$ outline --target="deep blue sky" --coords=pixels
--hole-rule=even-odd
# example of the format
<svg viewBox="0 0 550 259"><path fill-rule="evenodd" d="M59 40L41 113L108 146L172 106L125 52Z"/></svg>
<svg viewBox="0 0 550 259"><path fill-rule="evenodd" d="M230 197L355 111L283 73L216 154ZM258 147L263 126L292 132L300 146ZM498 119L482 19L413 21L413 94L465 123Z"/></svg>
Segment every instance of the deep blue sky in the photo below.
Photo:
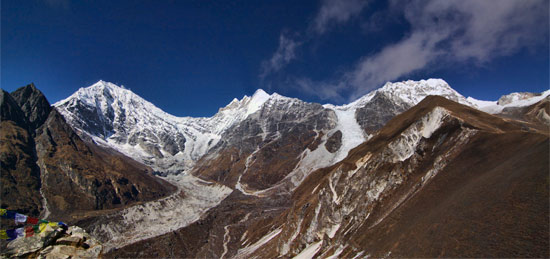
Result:
<svg viewBox="0 0 550 259"><path fill-rule="evenodd" d="M430 6L438 0L417 3L349 0L293 1L130 1L1 0L1 87L9 91L31 82L44 92L51 103L67 97L79 88L88 86L101 79L125 86L169 113L180 116L210 116L233 99L252 94L258 88L309 101L325 103L343 103L380 86L383 82L434 77L445 79L454 89L465 95L487 100L496 100L500 95L515 91L543 91L549 87L548 1L527 0L528 6L512 0L503 9L464 5L459 0L450 5L435 5L436 11ZM391 55L401 49L405 55ZM483 7L491 14L479 12ZM438 16L442 14L462 14Z"/></svg>

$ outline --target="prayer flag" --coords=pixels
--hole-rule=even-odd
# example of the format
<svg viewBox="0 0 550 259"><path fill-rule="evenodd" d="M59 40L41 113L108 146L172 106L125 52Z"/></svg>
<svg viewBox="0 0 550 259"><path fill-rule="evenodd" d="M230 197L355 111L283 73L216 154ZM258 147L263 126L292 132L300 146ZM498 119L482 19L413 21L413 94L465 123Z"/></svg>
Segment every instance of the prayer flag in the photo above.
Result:
<svg viewBox="0 0 550 259"><path fill-rule="evenodd" d="M6 234L8 235L8 239L11 240L15 239L16 237L17 239L17 234L15 229L10 229L12 230L6 230Z"/></svg>
<svg viewBox="0 0 550 259"><path fill-rule="evenodd" d="M40 228L39 227L41 226L37 225L34 225L32 226L35 233L40 233Z"/></svg>
<svg viewBox="0 0 550 259"><path fill-rule="evenodd" d="M27 216L22 214L16 213L15 216L15 224L20 223L25 223L27 219Z"/></svg>
<svg viewBox="0 0 550 259"><path fill-rule="evenodd" d="M30 224L34 225L38 224L38 221L40 221L36 218L31 217L27 217L27 224Z"/></svg>
<svg viewBox="0 0 550 259"><path fill-rule="evenodd" d="M25 237L30 237L34 235L34 230L32 226L29 226L25 228Z"/></svg>
<svg viewBox="0 0 550 259"><path fill-rule="evenodd" d="M41 225L40 223L39 229L39 233L42 233L45 229L47 225L46 223L42 223Z"/></svg>
<svg viewBox="0 0 550 259"><path fill-rule="evenodd" d="M15 230L17 237L23 237L25 236L24 232L25 234L25 231L23 227L19 228L18 228Z"/></svg>
<svg viewBox="0 0 550 259"><path fill-rule="evenodd" d="M8 237L6 230L0 230L0 239L9 239L9 235Z"/></svg>
<svg viewBox="0 0 550 259"><path fill-rule="evenodd" d="M5 209L0 209L0 216L4 216L7 212L7 210Z"/></svg>
<svg viewBox="0 0 550 259"><path fill-rule="evenodd" d="M48 223L52 228L57 227L58 227L58 223L54 222L50 222Z"/></svg>

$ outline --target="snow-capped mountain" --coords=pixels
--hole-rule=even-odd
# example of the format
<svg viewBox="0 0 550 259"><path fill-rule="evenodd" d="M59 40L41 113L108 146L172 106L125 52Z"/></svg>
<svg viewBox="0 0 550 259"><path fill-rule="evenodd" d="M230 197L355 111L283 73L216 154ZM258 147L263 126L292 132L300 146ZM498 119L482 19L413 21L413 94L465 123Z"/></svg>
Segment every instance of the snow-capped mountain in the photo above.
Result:
<svg viewBox="0 0 550 259"><path fill-rule="evenodd" d="M413 81L411 80L393 83L389 82L382 87L369 93L353 102L342 106L325 105L325 107L339 111L354 111L356 119L360 126L367 134L371 134L378 130L388 121L396 115L405 111L420 102L421 100L430 95L437 95L466 105L473 106L464 97L449 86L448 83L441 79L429 79L427 80Z"/></svg>
<svg viewBox="0 0 550 259"><path fill-rule="evenodd" d="M504 109L508 108L529 106L534 104L549 96L550 96L550 89L541 93L517 92L502 96L498 101L486 101L478 100L468 96L467 101L471 103L473 107L488 113L493 114L497 114L503 112Z"/></svg>
<svg viewBox="0 0 550 259"><path fill-rule="evenodd" d="M161 172L177 172L191 168L197 160L219 141L221 134L228 128L241 121L248 115L256 111L270 96L260 89L251 97L246 96L241 100L235 100L212 117L208 118L177 117L163 111L129 90L111 83L100 81L87 88L82 88L69 97L54 104L57 109L61 112L69 123L83 135L91 137L96 143L113 148L135 159L148 165Z"/></svg>
<svg viewBox="0 0 550 259"><path fill-rule="evenodd" d="M470 103L459 93L450 87L448 83L442 79L431 79L416 81L410 80L392 83L393 82L388 82L382 87L369 93L349 104L340 107L362 107L369 103L376 95L383 94L394 101L399 103L413 106L419 103L421 100L430 95L438 95L463 104L470 105Z"/></svg>
<svg viewBox="0 0 550 259"><path fill-rule="evenodd" d="M191 170L204 155L208 154L210 159L218 156L223 149L231 147L239 150L239 155L254 153L258 148L275 140L281 141L281 130L288 130L290 126L299 129L305 122L325 125L317 129L310 125L304 125L307 129L296 135L304 134L305 139L312 137L321 148L316 151L302 147L295 150L300 157L295 161L299 166L292 169L295 171L302 167L310 169L317 166L327 166L344 158L349 150L366 140L392 118L415 105L428 95L438 95L457 102L492 113L498 113L504 106L527 104L543 98L549 91L540 96L514 95L497 102L489 102L466 98L454 90L442 78L416 81L390 82L351 103L338 106L330 104L321 105L308 103L294 98L285 97L275 93L271 95L260 89L251 96L244 96L241 100L235 99L213 116L199 118L174 116L163 111L129 90L108 82L100 81L87 88L82 88L66 99L53 104L72 126L85 138L90 138L97 143L117 150L143 163L164 174ZM215 147L216 152L210 152ZM236 179L230 181L235 184Z"/></svg>
<svg viewBox="0 0 550 259"><path fill-rule="evenodd" d="M365 227L390 226L385 220L394 217L393 211L417 196L435 179L440 179L449 165L460 170L474 158L473 169L485 172L483 156L470 156L477 134L484 140L494 140L495 145L483 146L483 154L494 155L493 147L505 143L511 150L515 145L505 141L509 137L522 143L517 131L524 131L537 143L544 140L536 126L517 121L506 120L462 105L479 108L484 102L462 96L441 79L389 83L349 104L339 105L311 103L258 90L250 97L235 99L213 116L206 118L176 117L164 112L127 89L102 81L83 89L55 105L68 121L82 136L120 151L165 173L174 173L165 178L178 187L179 191L166 198L136 206L99 218L85 227L117 255L123 257L150 256L211 257L217 258L263 256L270 257L304 255L361 255L369 246L354 241L365 239ZM496 168L509 157L525 162L515 151L499 158L489 165ZM509 98L514 105L527 102L521 98ZM387 252L384 248L372 255L380 256ZM438 193L427 192L428 197L437 197ZM525 143L521 147L528 151L531 144ZM413 210L414 219L423 213ZM469 175L452 173L469 180ZM442 184L440 190L449 190L449 186ZM428 214L442 207L429 208ZM437 94L446 98L426 97ZM445 184L455 182L445 178ZM166 254L158 249L170 249Z"/></svg>

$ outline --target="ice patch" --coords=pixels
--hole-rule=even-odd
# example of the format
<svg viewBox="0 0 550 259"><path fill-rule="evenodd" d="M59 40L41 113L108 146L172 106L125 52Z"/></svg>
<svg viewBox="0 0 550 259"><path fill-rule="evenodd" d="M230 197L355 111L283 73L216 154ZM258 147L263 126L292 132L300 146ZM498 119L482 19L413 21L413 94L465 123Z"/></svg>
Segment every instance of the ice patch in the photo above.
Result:
<svg viewBox="0 0 550 259"><path fill-rule="evenodd" d="M253 244L238 250L237 254L234 258L248 258L248 254L249 255L268 242L276 236L281 233L282 229L283 228L277 228L263 237L255 243Z"/></svg>
<svg viewBox="0 0 550 259"><path fill-rule="evenodd" d="M261 89L258 89L254 94L250 100L250 101L247 106L246 115L247 116L259 110L261 107L271 96Z"/></svg>
<svg viewBox="0 0 550 259"><path fill-rule="evenodd" d="M330 256L326 257L326 259L337 259L339 255L343 252L344 248L343 246L339 246L339 248Z"/></svg>
<svg viewBox="0 0 550 259"><path fill-rule="evenodd" d="M306 241L311 242L314 240L314 236L313 235L314 231L316 231L318 223L318 218L322 204L319 201L315 209L315 214L313 219L311 220L310 225L307 230L305 235Z"/></svg>
<svg viewBox="0 0 550 259"><path fill-rule="evenodd" d="M309 259L313 258L316 253L320 250L322 243L322 241L319 241L312 244L307 247L300 253L293 258L296 259Z"/></svg>
<svg viewBox="0 0 550 259"><path fill-rule="evenodd" d="M404 161L412 156L418 144L422 138L430 138L433 133L440 127L444 119L449 116L449 112L445 108L437 107L423 116L420 121L414 123L405 130L398 139L392 142L388 145L390 149L395 154L394 162L400 161Z"/></svg>
<svg viewBox="0 0 550 259"><path fill-rule="evenodd" d="M224 227L224 231L223 246L223 252L220 257L220 259L223 258L228 251L228 249L227 245L230 240L229 231L229 225L228 225Z"/></svg>
<svg viewBox="0 0 550 259"><path fill-rule="evenodd" d="M359 252L358 254L355 254L357 255L352 258L352 259L356 259L361 257L364 253L364 251Z"/></svg>
<svg viewBox="0 0 550 259"><path fill-rule="evenodd" d="M330 229L328 233L327 233L329 238L333 238L338 230L340 228L341 224L334 224Z"/></svg>
<svg viewBox="0 0 550 259"><path fill-rule="evenodd" d="M355 117L355 109L341 110L343 109L334 109L338 119L338 124L335 130L340 130L342 133L342 145L334 161L339 161L347 157L349 151L365 141L366 139L365 135L363 131L357 121Z"/></svg>
<svg viewBox="0 0 550 259"><path fill-rule="evenodd" d="M281 252L282 255L286 255L290 250L290 244L296 239L300 232L302 223L303 221L303 217L300 217L299 221L297 223L297 227L290 238L284 243L282 247Z"/></svg>

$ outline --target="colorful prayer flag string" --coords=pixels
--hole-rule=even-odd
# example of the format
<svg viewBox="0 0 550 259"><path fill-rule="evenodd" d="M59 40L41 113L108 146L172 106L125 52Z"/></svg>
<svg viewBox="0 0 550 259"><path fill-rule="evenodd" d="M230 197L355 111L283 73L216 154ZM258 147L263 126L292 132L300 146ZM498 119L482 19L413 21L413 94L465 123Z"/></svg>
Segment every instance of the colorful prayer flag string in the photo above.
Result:
<svg viewBox="0 0 550 259"><path fill-rule="evenodd" d="M15 224L27 224L36 225L40 223L46 223L49 221L41 220L37 219L39 218L29 217L29 216L17 213L17 212L4 209L0 209L0 217L11 219L14 219Z"/></svg>
<svg viewBox="0 0 550 259"><path fill-rule="evenodd" d="M31 225L31 226L22 227L14 229L6 230L0 230L0 239L8 240L12 240L21 237L30 237L36 234L42 233L48 225L53 228L60 226L66 226L66 224L62 222L51 222L31 217L12 211L4 209L0 209L0 217L11 219L15 219L15 224L21 223Z"/></svg>

